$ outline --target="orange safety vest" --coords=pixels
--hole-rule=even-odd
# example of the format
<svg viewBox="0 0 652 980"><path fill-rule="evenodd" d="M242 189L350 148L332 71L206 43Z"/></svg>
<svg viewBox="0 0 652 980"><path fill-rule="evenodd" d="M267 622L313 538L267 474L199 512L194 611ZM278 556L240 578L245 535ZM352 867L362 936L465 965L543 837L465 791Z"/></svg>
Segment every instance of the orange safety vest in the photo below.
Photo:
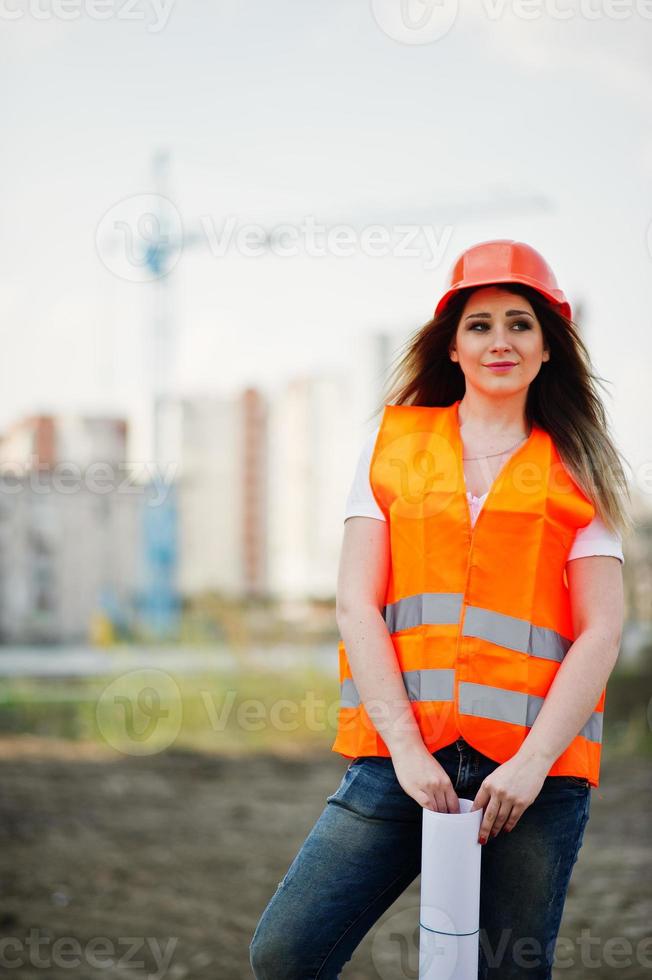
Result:
<svg viewBox="0 0 652 980"><path fill-rule="evenodd" d="M375 497L388 522L391 559L383 616L392 640L412 711L427 749L432 753L461 737L480 752L501 764L518 751L536 718L560 664L575 639L565 564L577 530L592 521L596 509L564 468L550 434L534 424L527 440L505 461L472 527L466 495L457 401L447 408L386 404L370 464L370 482ZM391 755L359 697L343 641L338 645L341 692L337 735L331 749L347 757ZM605 688L590 718L547 773L582 777L598 787Z"/></svg>

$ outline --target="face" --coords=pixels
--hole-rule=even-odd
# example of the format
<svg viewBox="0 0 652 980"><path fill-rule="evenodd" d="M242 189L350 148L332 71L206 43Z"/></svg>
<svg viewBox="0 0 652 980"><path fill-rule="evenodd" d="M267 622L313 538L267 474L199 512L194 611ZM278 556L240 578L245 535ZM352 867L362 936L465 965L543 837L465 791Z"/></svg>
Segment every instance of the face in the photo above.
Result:
<svg viewBox="0 0 652 980"><path fill-rule="evenodd" d="M463 309L450 353L451 359L460 365L465 377L467 387L472 386L487 394L512 394L527 388L539 372L542 362L549 360L550 353L544 341L542 329L531 305L527 299L498 286L478 288L469 298ZM514 366L496 370L488 366L497 362L512 362Z"/></svg>

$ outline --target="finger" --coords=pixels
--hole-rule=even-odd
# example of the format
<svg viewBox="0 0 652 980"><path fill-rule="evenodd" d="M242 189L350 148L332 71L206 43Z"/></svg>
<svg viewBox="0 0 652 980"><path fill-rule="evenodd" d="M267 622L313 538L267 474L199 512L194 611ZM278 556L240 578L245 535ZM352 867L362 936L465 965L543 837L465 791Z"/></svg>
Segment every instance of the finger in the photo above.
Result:
<svg viewBox="0 0 652 980"><path fill-rule="evenodd" d="M524 811L522 808L518 809L515 805L512 809L503 829L507 832L511 831L515 827Z"/></svg>
<svg viewBox="0 0 652 980"><path fill-rule="evenodd" d="M470 813L479 809L483 809L492 796L486 787L481 786L477 793L472 805Z"/></svg>
<svg viewBox="0 0 652 980"><path fill-rule="evenodd" d="M423 790L418 793L418 801L423 808L430 810L433 812L447 812L446 809L442 809L444 805L444 800L443 796L438 797L435 791L428 793Z"/></svg>
<svg viewBox="0 0 652 980"><path fill-rule="evenodd" d="M460 813L460 808L459 799L451 783L446 790L446 799L449 813Z"/></svg>
<svg viewBox="0 0 652 980"><path fill-rule="evenodd" d="M510 815L512 807L511 803L504 801L503 800L491 831L491 837L496 837L504 827Z"/></svg>
<svg viewBox="0 0 652 980"><path fill-rule="evenodd" d="M436 812L436 803L433 798L424 791L418 791L418 795L414 797L417 801L423 808Z"/></svg>
<svg viewBox="0 0 652 980"><path fill-rule="evenodd" d="M479 833L479 838L486 841L488 839L495 820L498 814L500 807L500 802L492 797L487 805L485 809L484 814Z"/></svg>
<svg viewBox="0 0 652 980"><path fill-rule="evenodd" d="M449 812L448 807L445 791L440 789L434 793L435 798L438 812L446 813Z"/></svg>

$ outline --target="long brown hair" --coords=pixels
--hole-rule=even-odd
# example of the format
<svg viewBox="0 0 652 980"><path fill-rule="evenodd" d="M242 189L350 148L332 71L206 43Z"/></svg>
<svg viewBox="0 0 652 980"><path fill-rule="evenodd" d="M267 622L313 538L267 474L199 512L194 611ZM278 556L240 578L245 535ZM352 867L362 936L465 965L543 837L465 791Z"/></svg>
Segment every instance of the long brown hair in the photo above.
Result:
<svg viewBox="0 0 652 980"><path fill-rule="evenodd" d="M501 288L528 299L537 317L550 352L550 360L542 363L541 369L528 388L525 410L527 422L547 431L553 440L563 464L580 488L595 506L596 512L610 530L619 533L629 532L634 526L631 510L631 498L622 462L629 465L619 452L609 435L605 409L595 387L604 381L593 372L589 353L574 322L561 314L557 308L536 290L522 284L500 283ZM448 406L461 399L465 392L465 378L459 364L450 360L449 350L454 340L463 309L469 297L478 287L469 287L456 292L439 317L434 317L407 339L402 356L390 374L389 391L373 414L381 412L385 404L407 404L429 406Z"/></svg>

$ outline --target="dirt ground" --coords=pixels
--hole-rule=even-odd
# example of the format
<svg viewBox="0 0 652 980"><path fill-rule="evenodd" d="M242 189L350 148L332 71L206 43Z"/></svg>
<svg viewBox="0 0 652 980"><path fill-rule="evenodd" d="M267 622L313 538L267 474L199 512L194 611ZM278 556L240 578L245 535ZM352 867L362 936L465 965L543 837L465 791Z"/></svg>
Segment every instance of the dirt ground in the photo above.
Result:
<svg viewBox="0 0 652 980"><path fill-rule="evenodd" d="M0 936L1 973L10 978L169 978L173 980L240 980L251 977L247 947L258 917L347 766L345 760L330 751L308 760L268 756L222 757L176 752L139 758L114 755L95 746L24 736L0 739ZM603 760L600 789L592 791L591 816L573 876L561 928L566 966L555 970L557 980L652 977L652 853L650 823L652 788L648 759ZM342 974L344 980L401 980L418 976L414 949L397 958L396 928L404 928L411 941L413 915L419 904L418 878L369 933Z"/></svg>

